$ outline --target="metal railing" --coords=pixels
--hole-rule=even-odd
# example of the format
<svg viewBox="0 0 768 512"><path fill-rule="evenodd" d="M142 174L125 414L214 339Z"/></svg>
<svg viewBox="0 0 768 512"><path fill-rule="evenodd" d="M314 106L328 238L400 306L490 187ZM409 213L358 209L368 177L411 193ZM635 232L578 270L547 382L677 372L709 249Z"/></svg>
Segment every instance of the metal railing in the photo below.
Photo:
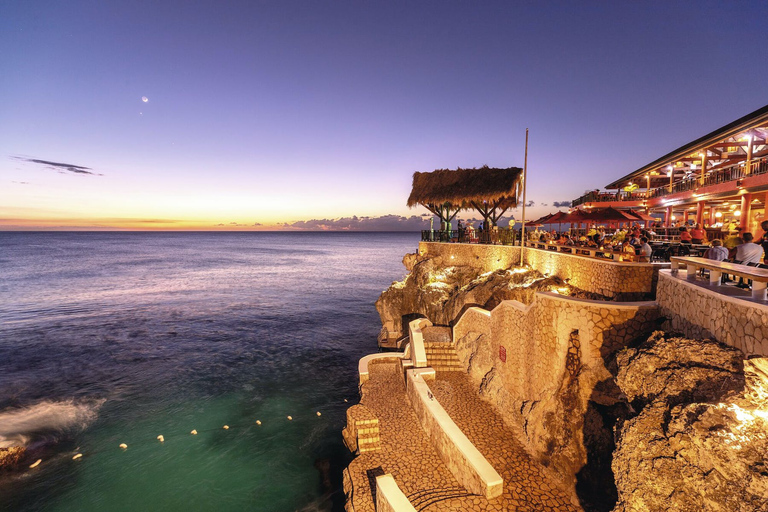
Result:
<svg viewBox="0 0 768 512"><path fill-rule="evenodd" d="M748 177L768 173L768 156L753 161L747 166L744 162L706 173L702 181L701 175L693 175L673 183L671 188L667 185L642 192L628 192L620 191L616 192L594 191L587 193L571 202L573 207L589 202L607 202L641 200L665 196L671 194L694 190L699 187L735 181Z"/></svg>
<svg viewBox="0 0 768 512"><path fill-rule="evenodd" d="M422 230L421 240L427 242L442 242L465 243L513 245L520 239L519 231L509 228L497 228L492 230L475 231L463 230Z"/></svg>

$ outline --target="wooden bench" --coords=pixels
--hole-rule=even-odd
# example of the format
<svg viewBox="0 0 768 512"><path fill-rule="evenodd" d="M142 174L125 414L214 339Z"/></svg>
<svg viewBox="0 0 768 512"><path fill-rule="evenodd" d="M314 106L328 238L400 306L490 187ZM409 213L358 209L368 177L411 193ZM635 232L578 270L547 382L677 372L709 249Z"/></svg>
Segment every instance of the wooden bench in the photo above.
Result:
<svg viewBox="0 0 768 512"><path fill-rule="evenodd" d="M746 279L752 280L752 298L759 300L766 300L766 289L768 285L768 269L763 269L729 262L712 260L698 257L680 257L674 256L670 258L672 272L676 274L681 263L686 267L688 279L693 279L700 268L708 269L710 272L710 284L718 287L721 283L721 277L723 273L740 277Z"/></svg>

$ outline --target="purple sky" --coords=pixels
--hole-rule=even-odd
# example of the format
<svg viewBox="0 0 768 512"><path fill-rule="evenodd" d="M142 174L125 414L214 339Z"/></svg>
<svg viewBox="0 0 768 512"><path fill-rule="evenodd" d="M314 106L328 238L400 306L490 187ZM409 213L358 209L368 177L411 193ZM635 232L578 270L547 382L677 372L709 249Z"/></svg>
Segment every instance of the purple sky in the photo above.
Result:
<svg viewBox="0 0 768 512"><path fill-rule="evenodd" d="M528 197L537 203L531 217L554 211L553 202L568 201L633 170L679 146L768 103L768 68L765 64L768 2L361 2L222 2L114 2L69 0L58 2L2 2L0 15L0 230L22 227L214 228L218 224L264 228L288 222L358 216L420 216L424 210L405 208L413 172L441 168L522 166L525 127L530 128ZM72 165L88 169L92 174L72 172ZM41 164L30 159L65 164L71 167Z"/></svg>

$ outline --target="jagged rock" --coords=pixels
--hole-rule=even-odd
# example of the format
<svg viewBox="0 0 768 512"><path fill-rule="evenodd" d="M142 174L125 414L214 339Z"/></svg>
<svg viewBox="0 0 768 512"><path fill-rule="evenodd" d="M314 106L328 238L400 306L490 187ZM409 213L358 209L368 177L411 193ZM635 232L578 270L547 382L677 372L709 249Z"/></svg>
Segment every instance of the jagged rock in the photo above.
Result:
<svg viewBox="0 0 768 512"><path fill-rule="evenodd" d="M764 359L747 360L743 368L739 352L710 340L699 341L680 338L665 338L660 332L655 334L636 350L628 350L618 357L619 375L617 382L627 396L643 406L638 415L628 420L621 430L612 465L619 498L614 512L654 511L768 511L768 361Z"/></svg>
<svg viewBox="0 0 768 512"><path fill-rule="evenodd" d="M442 258L407 254L403 259L403 263L410 272L403 281L393 283L377 300L376 307L389 338L395 338L403 335L407 321L417 317L426 317L436 325L450 326L468 306L478 306L491 310L504 300L516 300L529 305L537 291L563 290L570 295L588 298L602 298L571 287L557 277L547 277L530 269L515 271L504 269L483 273L473 266L445 266Z"/></svg>
<svg viewBox="0 0 768 512"><path fill-rule="evenodd" d="M642 345L636 349L626 349L617 355L618 372L617 383L630 401L640 400L645 403L662 398L668 402L684 401L689 402L717 399L727 391L740 389L744 386L743 364L743 353L737 349L717 342L685 339L676 337L666 338L663 332L657 331Z"/></svg>
<svg viewBox="0 0 768 512"><path fill-rule="evenodd" d="M9 447L5 448L0 448L0 469L10 469L18 465L25 454L26 451L24 447Z"/></svg>

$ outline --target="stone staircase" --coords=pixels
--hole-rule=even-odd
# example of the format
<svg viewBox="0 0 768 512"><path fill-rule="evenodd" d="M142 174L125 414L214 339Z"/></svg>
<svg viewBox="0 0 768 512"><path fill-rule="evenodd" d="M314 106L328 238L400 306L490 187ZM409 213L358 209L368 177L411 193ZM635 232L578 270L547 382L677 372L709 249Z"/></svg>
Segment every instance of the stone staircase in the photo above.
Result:
<svg viewBox="0 0 768 512"><path fill-rule="evenodd" d="M447 371L465 371L457 355L451 339L451 329L447 327L432 326L424 329L424 344L428 365L436 371L444 372Z"/></svg>
<svg viewBox="0 0 768 512"><path fill-rule="evenodd" d="M347 423L346 427L342 432L343 438L346 445L351 452L359 454L380 450L381 448L379 429L379 420L367 407L359 404L351 406L347 411Z"/></svg>

